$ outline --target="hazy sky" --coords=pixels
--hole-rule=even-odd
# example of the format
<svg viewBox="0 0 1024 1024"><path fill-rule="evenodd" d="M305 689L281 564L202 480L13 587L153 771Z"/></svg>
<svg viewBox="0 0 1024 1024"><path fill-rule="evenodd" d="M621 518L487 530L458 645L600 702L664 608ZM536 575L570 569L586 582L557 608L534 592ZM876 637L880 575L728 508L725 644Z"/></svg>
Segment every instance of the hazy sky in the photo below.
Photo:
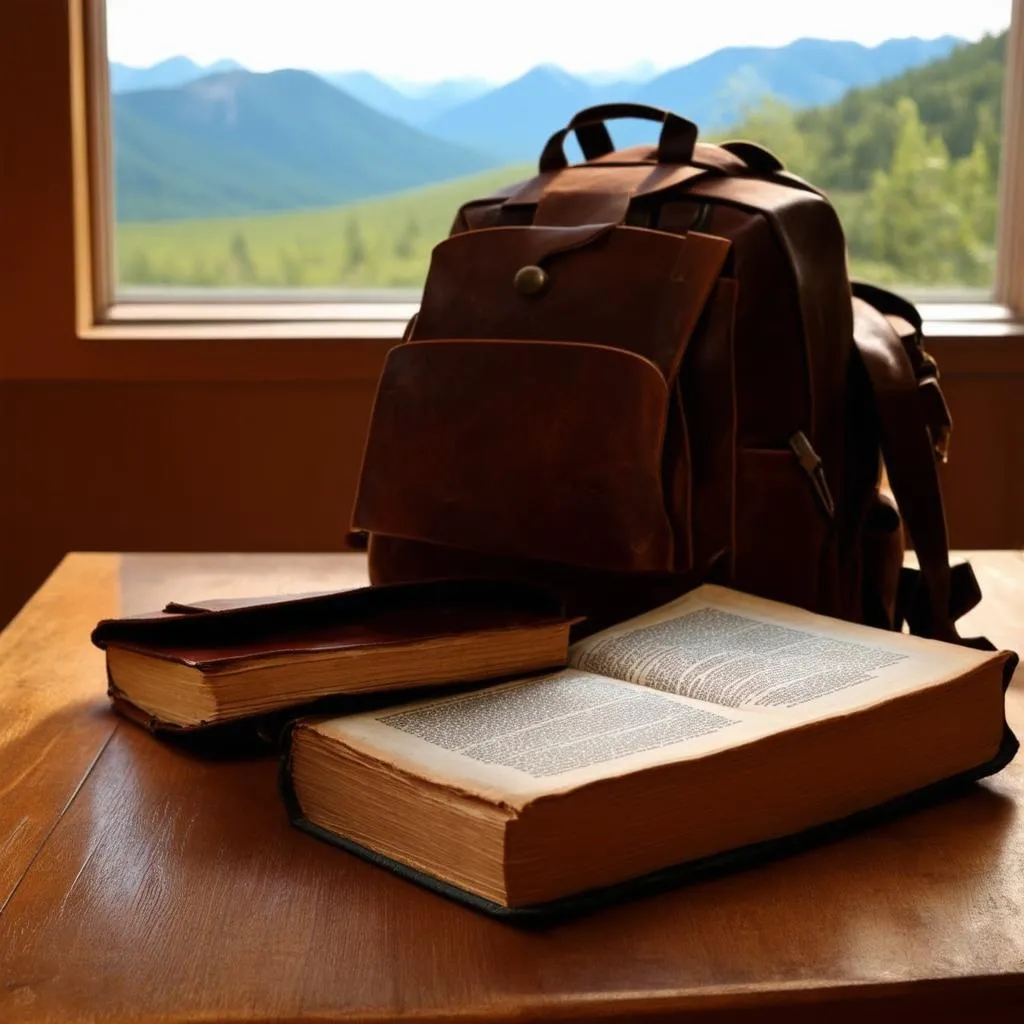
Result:
<svg viewBox="0 0 1024 1024"><path fill-rule="evenodd" d="M660 69L680 65L726 45L781 45L801 36L856 40L870 45L891 37L953 34L972 39L1008 25L1011 0L740 0L646 0L641 4L608 0L281 0L107 0L110 59L133 65L147 65L181 53L203 64L228 56L255 70L295 67L321 71L365 68L389 77L419 80L469 76L504 82L541 62L554 62L572 71L614 70L649 61Z"/></svg>

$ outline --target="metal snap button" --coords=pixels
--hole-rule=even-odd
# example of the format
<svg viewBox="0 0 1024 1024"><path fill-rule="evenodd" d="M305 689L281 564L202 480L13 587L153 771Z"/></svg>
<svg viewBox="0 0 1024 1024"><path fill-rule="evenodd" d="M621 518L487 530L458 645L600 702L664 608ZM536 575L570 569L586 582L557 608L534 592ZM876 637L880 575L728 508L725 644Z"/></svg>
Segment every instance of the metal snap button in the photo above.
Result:
<svg viewBox="0 0 1024 1024"><path fill-rule="evenodd" d="M548 282L548 275L544 269L536 265L528 265L519 269L514 276L514 286L519 293L525 295L536 295L544 289Z"/></svg>

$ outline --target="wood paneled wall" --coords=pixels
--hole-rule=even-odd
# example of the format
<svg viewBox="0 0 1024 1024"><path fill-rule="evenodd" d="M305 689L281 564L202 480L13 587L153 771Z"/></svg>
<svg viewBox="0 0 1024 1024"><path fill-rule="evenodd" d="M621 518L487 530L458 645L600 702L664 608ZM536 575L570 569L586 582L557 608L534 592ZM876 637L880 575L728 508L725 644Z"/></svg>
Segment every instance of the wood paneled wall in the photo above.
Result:
<svg viewBox="0 0 1024 1024"><path fill-rule="evenodd" d="M1010 370L998 375L944 375L942 383L955 422L949 463L943 469L942 477L951 545L963 549L1024 548L1024 374ZM1017 342L1024 347L1024 336Z"/></svg>
<svg viewBox="0 0 1024 1024"><path fill-rule="evenodd" d="M217 551L329 551L343 548L373 391L371 383L204 383L0 382L0 471L4 493L0 505L0 624L5 623L68 550Z"/></svg>

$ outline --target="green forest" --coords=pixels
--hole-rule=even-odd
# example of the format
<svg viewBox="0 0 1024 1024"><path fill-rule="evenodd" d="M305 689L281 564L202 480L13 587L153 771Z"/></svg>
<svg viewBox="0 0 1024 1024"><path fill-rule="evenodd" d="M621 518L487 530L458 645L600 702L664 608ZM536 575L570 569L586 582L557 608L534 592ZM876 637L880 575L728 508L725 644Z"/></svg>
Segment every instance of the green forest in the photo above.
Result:
<svg viewBox="0 0 1024 1024"><path fill-rule="evenodd" d="M956 49L949 57L912 70L885 83L852 91L832 106L798 111L767 101L723 137L752 139L780 155L789 169L827 190L840 214L849 245L853 273L881 283L941 287L986 287L993 280L1003 72L1006 34ZM458 204L533 173L530 166L514 166L386 197L337 207L248 217L117 225L119 280L125 285L169 285L246 287L416 288L423 282L432 246L446 234Z"/></svg>

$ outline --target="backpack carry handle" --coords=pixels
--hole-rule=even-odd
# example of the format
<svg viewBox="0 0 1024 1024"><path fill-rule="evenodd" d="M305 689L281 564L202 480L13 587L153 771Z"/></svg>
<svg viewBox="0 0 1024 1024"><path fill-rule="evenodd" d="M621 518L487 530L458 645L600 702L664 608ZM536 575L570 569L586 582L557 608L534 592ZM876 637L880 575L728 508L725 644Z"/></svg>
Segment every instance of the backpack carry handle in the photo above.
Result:
<svg viewBox="0 0 1024 1024"><path fill-rule="evenodd" d="M575 132L585 158L590 160L613 151L614 147L605 124L608 120L633 118L651 121L662 124L657 150L658 163L687 164L692 162L699 129L694 123L663 109L635 103L610 103L587 108L576 114L564 128L554 133L547 142L540 157L539 168L541 173L565 169L569 163L564 151L564 140L570 132Z"/></svg>

